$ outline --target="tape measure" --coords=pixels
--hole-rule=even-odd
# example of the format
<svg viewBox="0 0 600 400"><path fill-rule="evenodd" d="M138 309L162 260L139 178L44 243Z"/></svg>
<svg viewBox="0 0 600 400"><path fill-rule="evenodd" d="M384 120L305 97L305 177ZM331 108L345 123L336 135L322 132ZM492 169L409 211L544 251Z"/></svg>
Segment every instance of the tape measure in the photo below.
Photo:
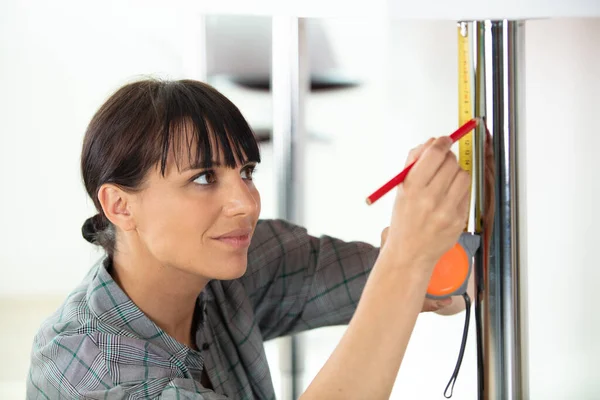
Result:
<svg viewBox="0 0 600 400"><path fill-rule="evenodd" d="M457 27L458 41L458 100L459 126L473 118L473 110L471 92L472 94L471 81L471 57L469 33L467 22L459 22ZM472 183L473 175L473 133L471 132L459 140L459 164L463 169L469 173ZM468 228L470 222L468 217L465 232ZM469 196L469 211L471 204L471 196Z"/></svg>
<svg viewBox="0 0 600 400"><path fill-rule="evenodd" d="M466 292L468 280L471 273L471 261L460 244L456 244L453 248L444 255L437 263L432 274L427 291L427 298L440 299L462 294ZM458 41L458 95L459 127L473 118L470 64L471 58L468 22L460 22L457 27ZM470 174L472 188L473 170L473 133L469 132L459 140L459 165ZM468 231L469 217L463 231ZM471 196L469 196L469 210L471 205Z"/></svg>
<svg viewBox="0 0 600 400"><path fill-rule="evenodd" d="M436 299L450 297L454 295L462 295L465 302L465 322L459 355L455 368L444 392L446 398L452 397L453 390L463 358L467 339L470 316L471 300L467 290L469 277L472 271L472 256L467 255L465 248L458 243L442 257L435 266L427 291L427 297ZM471 57L468 22L459 22L457 27L458 39L458 71L459 75L458 84L459 126L472 119L473 113L471 95L471 80L470 65ZM459 164L470 176L470 186L472 189L473 173L473 133L471 132L459 139ZM468 231L469 223L468 217L464 231ZM471 195L469 195L469 211L471 204ZM466 238L468 234L464 233L461 239ZM478 237L470 236L471 240Z"/></svg>
<svg viewBox="0 0 600 400"><path fill-rule="evenodd" d="M468 280L471 273L472 267L470 257L461 243L457 243L455 246L445 253L437 263L432 273L427 290L427 297L433 299L443 299L454 296L461 295L467 291Z"/></svg>

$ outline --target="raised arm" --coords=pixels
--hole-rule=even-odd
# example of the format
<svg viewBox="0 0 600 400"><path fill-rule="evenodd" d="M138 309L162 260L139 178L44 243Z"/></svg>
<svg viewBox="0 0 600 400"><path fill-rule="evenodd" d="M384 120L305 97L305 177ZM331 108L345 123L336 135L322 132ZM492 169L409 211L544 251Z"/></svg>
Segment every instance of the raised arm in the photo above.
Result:
<svg viewBox="0 0 600 400"><path fill-rule="evenodd" d="M388 399L418 315L421 309L428 282L437 260L457 242L466 221L468 209L469 177L458 165L454 156L449 150L451 143L447 137L428 142L410 155L409 162L423 153L402 186L398 189L387 241L381 250L364 290L356 311L343 337L329 359L302 396L303 400L318 399Z"/></svg>

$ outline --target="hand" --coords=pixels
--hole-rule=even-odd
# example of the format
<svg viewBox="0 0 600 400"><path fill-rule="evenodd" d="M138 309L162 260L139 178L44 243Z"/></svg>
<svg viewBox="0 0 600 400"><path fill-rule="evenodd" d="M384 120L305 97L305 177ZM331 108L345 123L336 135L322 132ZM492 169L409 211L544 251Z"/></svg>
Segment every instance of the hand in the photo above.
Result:
<svg viewBox="0 0 600 400"><path fill-rule="evenodd" d="M422 312L436 312L442 310L447 307L453 304L453 298L450 298L452 297L441 300L435 300L427 298L426 297L423 305Z"/></svg>
<svg viewBox="0 0 600 400"><path fill-rule="evenodd" d="M411 171L398 189L393 211L387 242L382 248L382 252L392 253L392 257L402 256L411 260L414 265L429 264L431 271L440 257L456 243L467 221L470 190L470 176L458 164L456 157L450 149L452 142L447 136L436 139L432 139L412 151L409 155L407 165L418 159Z"/></svg>

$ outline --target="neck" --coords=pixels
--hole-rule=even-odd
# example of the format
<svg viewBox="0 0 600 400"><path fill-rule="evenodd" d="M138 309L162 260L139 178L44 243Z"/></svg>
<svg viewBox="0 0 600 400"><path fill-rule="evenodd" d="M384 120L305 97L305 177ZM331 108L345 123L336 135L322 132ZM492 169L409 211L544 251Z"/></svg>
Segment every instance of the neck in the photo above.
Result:
<svg viewBox="0 0 600 400"><path fill-rule="evenodd" d="M163 265L141 246L128 244L126 251L116 251L113 257L113 269L111 273L115 281L136 305L157 325L169 335L179 342L191 348L195 348L195 336L192 332L193 318L198 296L209 280L170 266Z"/></svg>

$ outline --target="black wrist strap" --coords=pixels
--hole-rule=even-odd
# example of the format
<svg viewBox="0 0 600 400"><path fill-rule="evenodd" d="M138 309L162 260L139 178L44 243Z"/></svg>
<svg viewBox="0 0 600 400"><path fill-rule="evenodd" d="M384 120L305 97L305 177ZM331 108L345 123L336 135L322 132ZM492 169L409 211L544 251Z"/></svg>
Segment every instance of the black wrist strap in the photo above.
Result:
<svg viewBox="0 0 600 400"><path fill-rule="evenodd" d="M455 368L446 388L443 395L447 398L451 398L453 393L453 389L458 375L463 358L467 341L469 324L470 320L471 304L471 300L468 294L465 292L463 296L465 303L465 322L461 344L460 350L457 362Z"/></svg>

